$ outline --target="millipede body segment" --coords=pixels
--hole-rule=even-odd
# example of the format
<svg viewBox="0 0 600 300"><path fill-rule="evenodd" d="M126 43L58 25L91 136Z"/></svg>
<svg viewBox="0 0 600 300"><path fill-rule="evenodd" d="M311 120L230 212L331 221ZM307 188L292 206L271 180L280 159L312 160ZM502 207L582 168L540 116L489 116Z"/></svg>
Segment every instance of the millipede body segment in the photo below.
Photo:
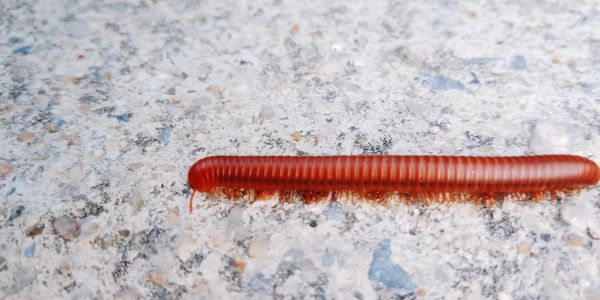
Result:
<svg viewBox="0 0 600 300"><path fill-rule="evenodd" d="M365 155L361 156L214 156L201 159L190 168L187 179L193 191L206 192L222 191L230 197L239 197L241 192L253 190L257 195L266 194L271 195L277 192L281 195L299 194L310 199L332 193L351 193L379 199L394 193L413 196L417 195L433 197L453 195L492 196L503 194L533 195L548 192L575 190L596 184L600 178L600 170L594 162L584 157L568 155L509 156L501 157L436 156Z"/></svg>

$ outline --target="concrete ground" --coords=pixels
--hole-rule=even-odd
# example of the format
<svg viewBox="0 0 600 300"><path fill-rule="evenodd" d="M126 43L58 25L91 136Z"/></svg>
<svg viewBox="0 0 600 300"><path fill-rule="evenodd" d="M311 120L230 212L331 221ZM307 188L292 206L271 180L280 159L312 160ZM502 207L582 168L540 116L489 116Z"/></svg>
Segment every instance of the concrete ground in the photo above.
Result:
<svg viewBox="0 0 600 300"><path fill-rule="evenodd" d="M600 189L593 188L555 202L519 203L508 201L490 208L461 204L377 206L365 203L318 204L228 201L197 196L194 214L187 213L187 169L194 161L208 155L231 154L245 155L400 154L518 155L566 152L600 160L600 10L596 1L486 1L479 5L468 1L313 1L91 1L30 1L8 0L0 2L0 299L54 298L313 299L600 299Z"/></svg>

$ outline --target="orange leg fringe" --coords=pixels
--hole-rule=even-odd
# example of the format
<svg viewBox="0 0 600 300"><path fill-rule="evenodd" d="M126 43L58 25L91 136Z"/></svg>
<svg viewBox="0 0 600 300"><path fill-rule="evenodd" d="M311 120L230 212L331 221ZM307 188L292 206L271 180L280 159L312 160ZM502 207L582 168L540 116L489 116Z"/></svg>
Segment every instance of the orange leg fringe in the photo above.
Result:
<svg viewBox="0 0 600 300"><path fill-rule="evenodd" d="M415 204L419 203L423 205L441 203L447 204L458 203L488 206L493 206L506 200L521 202L529 201L536 202L546 199L557 200L577 192L573 191L554 190L546 192L486 193L439 192L403 192L381 191L329 191L293 190L271 191L235 188L215 188L207 192L207 197L224 197L231 200L247 199L251 202L270 199L278 196L280 202L290 202L297 198L307 204L343 200L353 204L362 201L374 204L387 205L393 203ZM193 198L198 191L192 190L189 202L189 213L193 212Z"/></svg>

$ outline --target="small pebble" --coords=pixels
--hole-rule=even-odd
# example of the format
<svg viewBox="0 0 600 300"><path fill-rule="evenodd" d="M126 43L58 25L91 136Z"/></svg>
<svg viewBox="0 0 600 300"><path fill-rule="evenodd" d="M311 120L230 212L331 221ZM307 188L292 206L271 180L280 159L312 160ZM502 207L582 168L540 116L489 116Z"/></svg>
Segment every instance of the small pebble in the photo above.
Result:
<svg viewBox="0 0 600 300"><path fill-rule="evenodd" d="M527 69L527 64L525 58L521 55L517 55L513 57L511 63L511 68L517 70L522 70Z"/></svg>
<svg viewBox="0 0 600 300"><path fill-rule="evenodd" d="M19 205L12 207L11 212L8 219L10 221L16 220L17 218L21 217L21 216L25 210L25 207L22 205Z"/></svg>
<svg viewBox="0 0 600 300"><path fill-rule="evenodd" d="M210 86L205 90L208 92L214 95L214 96L218 96L222 94L221 89L219 87L215 86Z"/></svg>
<svg viewBox="0 0 600 300"><path fill-rule="evenodd" d="M193 238L191 234L188 233L183 235L179 237L176 249L174 251L176 255L181 261L185 261L189 259L197 247L197 241Z"/></svg>
<svg viewBox="0 0 600 300"><path fill-rule="evenodd" d="M67 141L67 145L69 146L75 144L76 140L78 139L78 135L76 134L67 134L69 135L64 135L64 139Z"/></svg>
<svg viewBox="0 0 600 300"><path fill-rule="evenodd" d="M242 207L235 207L230 210L228 217L227 215L227 220L230 226L233 227L240 225L243 225L243 217L245 209Z"/></svg>
<svg viewBox="0 0 600 300"><path fill-rule="evenodd" d="M518 254L519 253L525 255L530 255L532 251L532 245L528 244L519 244L517 247Z"/></svg>
<svg viewBox="0 0 600 300"><path fill-rule="evenodd" d="M34 237L42 233L45 227L46 226L42 223L38 223L27 229L28 230L24 234L28 237Z"/></svg>
<svg viewBox="0 0 600 300"><path fill-rule="evenodd" d="M250 243L249 249L248 250L248 254L249 256L259 258L266 257L269 249L269 239L265 238L254 238Z"/></svg>
<svg viewBox="0 0 600 300"><path fill-rule="evenodd" d="M372 255L372 260L369 267L368 274L368 278L373 281L383 285L396 295L402 296L410 294L415 292L416 286L407 272L399 265L392 261L391 243L390 239L383 239L377 246Z"/></svg>
<svg viewBox="0 0 600 300"><path fill-rule="evenodd" d="M345 219L345 213L341 205L337 202L330 202L330 203L326 211L325 212L325 216L326 214L328 220L335 221L341 221Z"/></svg>
<svg viewBox="0 0 600 300"><path fill-rule="evenodd" d="M256 274L253 279L252 278L248 284L249 288L254 291L269 291L272 287L273 284L271 280L261 273Z"/></svg>
<svg viewBox="0 0 600 300"><path fill-rule="evenodd" d="M546 233L542 233L541 235L540 233L540 238L545 242L549 242L551 239L552 238L550 234Z"/></svg>
<svg viewBox="0 0 600 300"><path fill-rule="evenodd" d="M106 238L98 237L94 240L98 242L101 248L101 249L105 250L114 246L117 242L114 238Z"/></svg>
<svg viewBox="0 0 600 300"><path fill-rule="evenodd" d="M209 235L211 236L210 243L213 247L218 247L223 244L226 238L225 239L225 235L220 232L214 232Z"/></svg>
<svg viewBox="0 0 600 300"><path fill-rule="evenodd" d="M137 189L132 192L130 200L130 205L132 206L133 210L137 212L141 210L143 206L144 203L140 193Z"/></svg>
<svg viewBox="0 0 600 300"><path fill-rule="evenodd" d="M132 163L127 166L127 170L130 171L134 171L144 166L144 163L140 162L134 162L136 163Z"/></svg>
<svg viewBox="0 0 600 300"><path fill-rule="evenodd" d="M501 291L498 295L498 300L512 300L513 298L509 294L502 292Z"/></svg>
<svg viewBox="0 0 600 300"><path fill-rule="evenodd" d="M124 288L118 292L114 295L114 299L121 300L136 300L141 298L140 294L139 293L136 288Z"/></svg>
<svg viewBox="0 0 600 300"><path fill-rule="evenodd" d="M590 227L600 226L594 212L591 202L583 201L570 201L561 207L560 213L562 218L577 231L582 232L586 230Z"/></svg>
<svg viewBox="0 0 600 300"><path fill-rule="evenodd" d="M584 129L576 124L572 124L561 122L556 122L545 120L538 120L533 127L529 141L529 148L536 154L546 154L550 153L554 154L567 153L571 153L580 145L585 144Z"/></svg>
<svg viewBox="0 0 600 300"><path fill-rule="evenodd" d="M117 115L115 117L119 123L124 123L129 122L133 114L134 113L123 113L125 114Z"/></svg>
<svg viewBox="0 0 600 300"><path fill-rule="evenodd" d="M300 31L300 26L297 24L295 24L290 31L291 34L298 34Z"/></svg>
<svg viewBox="0 0 600 300"><path fill-rule="evenodd" d="M167 281L167 276L165 273L155 272L149 272L146 277L148 281L160 287L163 287Z"/></svg>
<svg viewBox="0 0 600 300"><path fill-rule="evenodd" d="M324 35L323 34L321 31L313 31L315 32L311 33L311 36L314 38L323 38Z"/></svg>
<svg viewBox="0 0 600 300"><path fill-rule="evenodd" d="M196 276L193 280L193 292L201 299L210 299L209 294L210 296L210 289L209 284L206 283L204 278L200 276Z"/></svg>
<svg viewBox="0 0 600 300"><path fill-rule="evenodd" d="M17 48L13 49L12 52L14 54L20 54L25 55L29 54L32 48L32 45L27 45Z"/></svg>
<svg viewBox="0 0 600 300"><path fill-rule="evenodd" d="M593 290L586 293L586 300L600 300L600 289L595 289L597 290Z"/></svg>
<svg viewBox="0 0 600 300"><path fill-rule="evenodd" d="M56 234L65 240L72 240L78 237L81 233L81 227L79 222L75 219L65 215L60 217L56 219L53 223L54 230Z"/></svg>
<svg viewBox="0 0 600 300"><path fill-rule="evenodd" d="M295 248L288 250L284 255L286 260L295 261L301 260L304 256L304 252L300 249Z"/></svg>
<svg viewBox="0 0 600 300"><path fill-rule="evenodd" d="M0 256L0 272L2 272L8 269L8 265L6 259L2 256Z"/></svg>
<svg viewBox="0 0 600 300"><path fill-rule="evenodd" d="M75 77L71 77L67 79L67 82L73 84L77 84L81 81L82 77L78 76L73 76Z"/></svg>
<svg viewBox="0 0 600 300"><path fill-rule="evenodd" d="M83 176L83 169L81 164L79 163L77 163L68 169L68 175L70 179L77 180L81 179Z"/></svg>
<svg viewBox="0 0 600 300"><path fill-rule="evenodd" d="M13 282L11 289L14 293L22 290L35 281L40 271L34 267L30 266L22 266L15 269L13 273L14 277ZM4 285L1 291L5 292ZM3 295L3 299L5 297L9 295Z"/></svg>
<svg viewBox="0 0 600 300"><path fill-rule="evenodd" d="M28 247L26 247L23 253L24 256L30 258L34 256L36 248L36 244L35 243L31 243Z"/></svg>
<svg viewBox="0 0 600 300"><path fill-rule="evenodd" d="M591 238L595 240L599 240L600 238L600 228L596 227L588 227L588 228L587 232L590 237Z"/></svg>
<svg viewBox="0 0 600 300"><path fill-rule="evenodd" d="M293 141L298 142L301 140L302 136L300 132L299 131L295 131L291 136Z"/></svg>
<svg viewBox="0 0 600 300"><path fill-rule="evenodd" d="M1 164L0 167L0 177L5 177L9 175L12 171L12 166L8 164Z"/></svg>
<svg viewBox="0 0 600 300"><path fill-rule="evenodd" d="M119 235L123 237L128 237L130 235L130 231L127 229L120 229L122 230L118 230Z"/></svg>
<svg viewBox="0 0 600 300"><path fill-rule="evenodd" d="M260 110L258 117L260 122L263 123L264 121L273 119L275 116L275 112L273 108L271 106L267 105L263 105Z"/></svg>
<svg viewBox="0 0 600 300"><path fill-rule="evenodd" d="M65 274L69 274L71 271L71 266L69 262L67 261L62 261L59 266L58 269L60 273Z"/></svg>
<svg viewBox="0 0 600 300"><path fill-rule="evenodd" d="M104 150L108 152L116 152L119 150L120 140L116 139L108 139L104 144Z"/></svg>
<svg viewBox="0 0 600 300"><path fill-rule="evenodd" d="M456 80L438 74L436 75L428 76L426 79L427 84L431 90L450 90L454 89L459 90L464 90L465 86L460 82Z"/></svg>
<svg viewBox="0 0 600 300"><path fill-rule="evenodd" d="M587 243L587 239L586 238L576 234L574 234L567 238L567 245L574 247L577 247L585 245Z"/></svg>
<svg viewBox="0 0 600 300"><path fill-rule="evenodd" d="M545 275L553 275L555 271L553 266L548 262L547 261L542 264L542 269Z"/></svg>
<svg viewBox="0 0 600 300"><path fill-rule="evenodd" d="M305 66L302 66L297 69L297 74L301 75L305 75L309 73L310 69L309 68Z"/></svg>
<svg viewBox="0 0 600 300"><path fill-rule="evenodd" d="M18 141L23 142L28 142L32 140L35 136L32 132L27 131L23 131L17 136Z"/></svg>
<svg viewBox="0 0 600 300"><path fill-rule="evenodd" d="M328 81L332 81L336 78L336 74L341 73L346 65L345 61L339 60L330 60L326 62L325 62L319 66L319 74L324 80Z"/></svg>
<svg viewBox="0 0 600 300"><path fill-rule="evenodd" d="M88 105L84 104L78 107L78 111L82 113L86 113L90 111L92 107Z"/></svg>
<svg viewBox="0 0 600 300"><path fill-rule="evenodd" d="M325 254L321 257L321 264L322 266L327 268L331 267L334 263L340 259L341 253L339 250L335 249L333 250L327 250Z"/></svg>
<svg viewBox="0 0 600 300"><path fill-rule="evenodd" d="M246 265L244 261L243 260L238 258L239 259L232 259L230 262L231 266L235 268L239 273L243 273L245 269L245 265Z"/></svg>
<svg viewBox="0 0 600 300"><path fill-rule="evenodd" d="M179 225L180 225L180 213L179 209L169 208L164 219L164 224L167 229L171 230L175 228Z"/></svg>
<svg viewBox="0 0 600 300"><path fill-rule="evenodd" d="M54 124L51 124L46 127L48 128L46 128L49 133L54 133L58 131L59 129L59 127L58 126Z"/></svg>
<svg viewBox="0 0 600 300"><path fill-rule="evenodd" d="M427 291L426 290L421 288L416 291L416 296L421 298L426 296L427 295Z"/></svg>
<svg viewBox="0 0 600 300"><path fill-rule="evenodd" d="M170 140L172 133L173 129L171 128L166 128L162 130L158 133L157 139L161 144L168 144Z"/></svg>

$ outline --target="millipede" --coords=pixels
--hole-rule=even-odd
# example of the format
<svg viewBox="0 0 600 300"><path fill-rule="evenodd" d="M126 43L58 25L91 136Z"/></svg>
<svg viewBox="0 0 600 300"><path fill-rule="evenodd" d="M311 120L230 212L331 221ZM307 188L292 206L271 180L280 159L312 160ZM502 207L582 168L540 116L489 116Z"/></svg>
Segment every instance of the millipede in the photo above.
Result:
<svg viewBox="0 0 600 300"><path fill-rule="evenodd" d="M309 203L338 196L356 197L376 202L388 202L394 194L406 202L447 202L462 201L487 205L494 204L498 198L510 197L537 201L549 195L553 199L557 193L574 191L594 185L600 180L600 169L591 159L574 155L489 156L450 156L353 155L347 156L210 156L199 160L192 165L188 173L188 181L192 191L189 203L190 212L192 211L194 193L199 192L224 195L231 200L249 195L254 199L271 197L278 194L281 201L289 200L297 196Z"/></svg>

